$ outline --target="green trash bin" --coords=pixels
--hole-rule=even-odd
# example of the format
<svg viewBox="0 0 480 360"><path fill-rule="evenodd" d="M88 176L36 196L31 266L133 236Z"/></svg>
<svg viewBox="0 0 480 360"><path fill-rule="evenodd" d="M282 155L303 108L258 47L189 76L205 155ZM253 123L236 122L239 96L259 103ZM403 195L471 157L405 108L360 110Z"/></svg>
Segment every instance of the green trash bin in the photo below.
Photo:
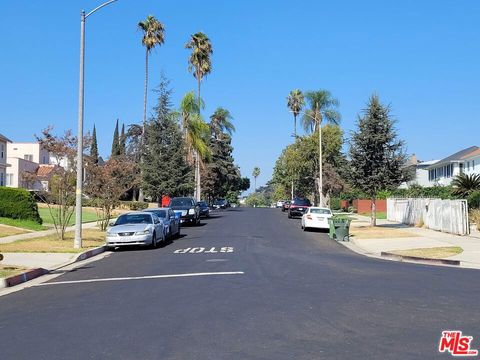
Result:
<svg viewBox="0 0 480 360"><path fill-rule="evenodd" d="M329 233L330 238L331 238L338 241L349 241L349 232L350 220L348 219L336 218L332 218L328 220L330 224Z"/></svg>

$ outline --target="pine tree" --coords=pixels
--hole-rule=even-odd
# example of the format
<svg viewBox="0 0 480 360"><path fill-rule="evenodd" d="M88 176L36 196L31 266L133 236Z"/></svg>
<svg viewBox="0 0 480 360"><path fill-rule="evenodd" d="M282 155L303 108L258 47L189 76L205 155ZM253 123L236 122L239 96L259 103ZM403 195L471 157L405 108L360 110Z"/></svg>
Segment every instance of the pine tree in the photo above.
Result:
<svg viewBox="0 0 480 360"><path fill-rule="evenodd" d="M111 157L114 157L120 155L120 148L119 130L118 126L119 124L119 120L117 119L113 137L111 152Z"/></svg>
<svg viewBox="0 0 480 360"><path fill-rule="evenodd" d="M119 140L119 155L125 155L126 153L126 137L125 128L125 124L122 124L122 128L121 133Z"/></svg>
<svg viewBox="0 0 480 360"><path fill-rule="evenodd" d="M158 104L155 108L155 118L146 123L145 134L145 145L143 161L141 164L142 170L142 187L145 194L160 202L162 195L176 196L188 194L193 190L192 168L186 162L186 158L184 142L182 134L174 113L171 108L171 91L168 87L170 82L163 77L157 92L159 93L158 100Z"/></svg>
<svg viewBox="0 0 480 360"><path fill-rule="evenodd" d="M97 138L96 133L96 129L95 124L93 129L92 136L92 142L90 150L90 155L94 164L98 164L99 159L98 148Z"/></svg>
<svg viewBox="0 0 480 360"><path fill-rule="evenodd" d="M398 139L393 120L390 113L390 107L381 104L377 95L373 95L369 100L368 107L364 112L363 117L359 117L357 124L359 130L354 132L351 141L350 153L351 163L351 182L353 186L368 194L372 200L371 225L376 226L376 209L375 205L376 195L379 191L397 188L408 176L404 166L406 159L403 141Z"/></svg>

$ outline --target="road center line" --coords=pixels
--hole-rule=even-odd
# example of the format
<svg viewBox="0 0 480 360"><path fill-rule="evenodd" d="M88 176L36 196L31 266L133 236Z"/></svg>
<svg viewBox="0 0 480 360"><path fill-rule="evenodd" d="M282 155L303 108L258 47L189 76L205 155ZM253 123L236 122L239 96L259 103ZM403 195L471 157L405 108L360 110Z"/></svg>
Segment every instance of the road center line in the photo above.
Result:
<svg viewBox="0 0 480 360"><path fill-rule="evenodd" d="M190 277L207 276L230 275L242 275L245 273L242 271L235 272L216 272L194 273L177 274L157 275L148 276L128 277L109 278L91 279L84 280L64 281L38 284L33 286L39 286L60 285L67 284L88 283L103 282L116 281L135 280L152 279L173 278Z"/></svg>

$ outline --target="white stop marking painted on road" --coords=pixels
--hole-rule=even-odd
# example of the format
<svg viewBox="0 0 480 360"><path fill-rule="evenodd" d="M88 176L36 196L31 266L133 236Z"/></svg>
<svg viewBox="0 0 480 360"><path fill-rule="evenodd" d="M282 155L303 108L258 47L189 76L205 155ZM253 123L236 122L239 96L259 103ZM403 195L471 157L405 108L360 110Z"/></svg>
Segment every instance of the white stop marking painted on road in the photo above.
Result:
<svg viewBox="0 0 480 360"><path fill-rule="evenodd" d="M192 248L178 249L173 252L176 254L184 254L188 253L193 254L203 253L207 254L226 253L230 253L234 252L234 248L232 247L222 247L217 249L216 247L211 247L210 249L206 250L206 248L202 247L196 247Z"/></svg>

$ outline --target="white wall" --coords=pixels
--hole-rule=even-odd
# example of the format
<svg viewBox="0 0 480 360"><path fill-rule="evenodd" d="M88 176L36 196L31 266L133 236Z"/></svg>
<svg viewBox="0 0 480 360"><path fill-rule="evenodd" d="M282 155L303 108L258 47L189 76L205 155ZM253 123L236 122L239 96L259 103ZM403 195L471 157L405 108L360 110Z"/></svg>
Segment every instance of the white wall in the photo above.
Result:
<svg viewBox="0 0 480 360"><path fill-rule="evenodd" d="M49 164L50 162L49 155L48 151L44 150L39 143L8 143L8 156L18 158L25 159L25 155L32 155L31 161L40 164Z"/></svg>
<svg viewBox="0 0 480 360"><path fill-rule="evenodd" d="M22 173L27 172L35 173L38 167L37 163L26 160L22 158L8 157L8 162L11 166L7 168L6 174L9 178L9 182L7 186L17 188L28 188L22 179ZM37 181L35 184L31 185L29 190L41 190L41 183Z"/></svg>

